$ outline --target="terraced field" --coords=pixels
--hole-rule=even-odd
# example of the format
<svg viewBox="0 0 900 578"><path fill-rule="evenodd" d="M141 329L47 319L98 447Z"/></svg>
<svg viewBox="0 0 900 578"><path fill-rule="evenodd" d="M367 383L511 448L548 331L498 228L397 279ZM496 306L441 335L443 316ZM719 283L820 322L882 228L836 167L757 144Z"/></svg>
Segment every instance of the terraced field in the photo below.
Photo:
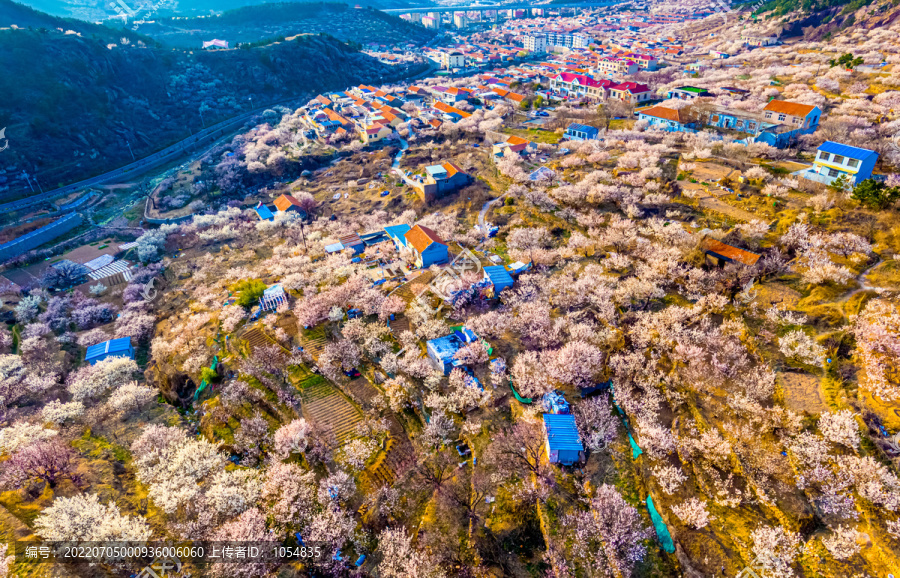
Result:
<svg viewBox="0 0 900 578"><path fill-rule="evenodd" d="M412 446L405 432L397 419L392 417L390 421L390 437L388 438L386 450L380 454L374 463L367 467L361 478L361 485L366 493L384 485L392 485L400 473L408 469L415 459L415 454Z"/></svg>
<svg viewBox="0 0 900 578"><path fill-rule="evenodd" d="M360 400L365 404L370 404L372 400L380 394L379 390L369 382L369 380L364 377L360 377L351 381L345 386L355 399Z"/></svg>
<svg viewBox="0 0 900 578"><path fill-rule="evenodd" d="M242 340L246 341L251 351L258 347L271 345L277 343L257 327L253 327L245 332L240 336Z"/></svg>
<svg viewBox="0 0 900 578"><path fill-rule="evenodd" d="M327 342L323 331L321 329L299 334L300 338L301 344L305 351L312 355L314 359L318 359L318 357L322 352Z"/></svg>
<svg viewBox="0 0 900 578"><path fill-rule="evenodd" d="M399 337L404 331L412 329L411 328L409 320L406 316L402 314L393 321L389 322L389 327L394 337L399 340Z"/></svg>
<svg viewBox="0 0 900 578"><path fill-rule="evenodd" d="M424 290L434 277L434 274L430 271L426 271L414 279L396 289L393 294L397 295L403 299L408 303L412 301L418 294Z"/></svg>
<svg viewBox="0 0 900 578"><path fill-rule="evenodd" d="M357 424L362 420L362 412L333 386L325 380L311 380L313 384L302 386L300 394L303 402L302 407L303 417L329 429L334 433L338 446L342 445L351 439L355 434Z"/></svg>

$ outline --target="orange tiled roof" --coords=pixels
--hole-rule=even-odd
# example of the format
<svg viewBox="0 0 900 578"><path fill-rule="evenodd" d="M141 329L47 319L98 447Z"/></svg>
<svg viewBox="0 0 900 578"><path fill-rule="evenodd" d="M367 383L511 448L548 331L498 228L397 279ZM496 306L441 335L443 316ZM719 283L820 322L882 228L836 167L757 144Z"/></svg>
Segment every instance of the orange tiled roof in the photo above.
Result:
<svg viewBox="0 0 900 578"><path fill-rule="evenodd" d="M771 100L763 110L800 117L804 117L811 112L815 108L814 106L791 102L776 100Z"/></svg>
<svg viewBox="0 0 900 578"><path fill-rule="evenodd" d="M284 212L292 206L301 206L297 199L290 195L283 194L277 198L274 203L275 206L279 211Z"/></svg>
<svg viewBox="0 0 900 578"><path fill-rule="evenodd" d="M432 230L426 227L416 224L413 228L406 232L404 236L409 244L413 246L417 252L421 253L429 247L433 243L438 243L446 245L440 237Z"/></svg>
<svg viewBox="0 0 900 578"><path fill-rule="evenodd" d="M654 106L654 107L641 111L639 113L667 120L682 123L688 120L687 115L682 113L682 109L675 109L659 106Z"/></svg>

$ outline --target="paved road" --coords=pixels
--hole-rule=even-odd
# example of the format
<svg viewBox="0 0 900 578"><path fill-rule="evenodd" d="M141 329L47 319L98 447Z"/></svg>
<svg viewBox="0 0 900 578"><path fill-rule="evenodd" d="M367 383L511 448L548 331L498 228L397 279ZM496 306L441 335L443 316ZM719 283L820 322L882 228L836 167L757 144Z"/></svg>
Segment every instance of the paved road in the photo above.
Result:
<svg viewBox="0 0 900 578"><path fill-rule="evenodd" d="M140 171L145 171L175 159L189 148L213 142L228 131L233 130L256 115L273 106L285 105L302 101L304 104L310 96L305 95L284 100L277 103L271 103L208 127L191 136L148 156L109 172L47 192L0 205L0 214L16 211L91 186L103 183L129 174L133 175Z"/></svg>

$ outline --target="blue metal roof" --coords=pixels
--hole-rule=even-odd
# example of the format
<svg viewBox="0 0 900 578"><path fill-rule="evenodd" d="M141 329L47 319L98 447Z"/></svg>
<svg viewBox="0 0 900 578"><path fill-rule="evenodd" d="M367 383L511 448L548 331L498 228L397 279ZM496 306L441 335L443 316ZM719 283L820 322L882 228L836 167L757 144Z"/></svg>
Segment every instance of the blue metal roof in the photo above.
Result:
<svg viewBox="0 0 900 578"><path fill-rule="evenodd" d="M398 241L406 246L405 233L412 229L408 224L401 224L399 225L387 226L383 228L390 238L397 239Z"/></svg>
<svg viewBox="0 0 900 578"><path fill-rule="evenodd" d="M826 152L841 155L853 159L864 160L873 155L877 156L877 153L871 150L851 146L831 141L826 141L817 149Z"/></svg>
<svg viewBox="0 0 900 578"><path fill-rule="evenodd" d="M599 129L595 127L576 123L572 123L567 127L567 131L575 130L588 133L599 133Z"/></svg>
<svg viewBox="0 0 900 578"><path fill-rule="evenodd" d="M508 271L502 266L487 266L483 269L485 274L494 286L500 290L513 285L514 281Z"/></svg>
<svg viewBox="0 0 900 578"><path fill-rule="evenodd" d="M345 248L341 242L330 244L325 246L324 249L326 253L333 253L342 251Z"/></svg>
<svg viewBox="0 0 900 578"><path fill-rule="evenodd" d="M89 360L111 353L118 353L128 351L131 349L130 337L125 337L110 340L87 347L85 360Z"/></svg>
<svg viewBox="0 0 900 578"><path fill-rule="evenodd" d="M265 220L274 220L274 216L270 209L265 205L255 208L255 212L256 211L260 219Z"/></svg>
<svg viewBox="0 0 900 578"><path fill-rule="evenodd" d="M550 451L561 450L584 451L576 425L574 416L570 414L543 414L544 425Z"/></svg>
<svg viewBox="0 0 900 578"><path fill-rule="evenodd" d="M463 343L455 333L443 337L437 338L427 341L426 345L433 351L437 358L443 361L450 361L456 352L463 347Z"/></svg>

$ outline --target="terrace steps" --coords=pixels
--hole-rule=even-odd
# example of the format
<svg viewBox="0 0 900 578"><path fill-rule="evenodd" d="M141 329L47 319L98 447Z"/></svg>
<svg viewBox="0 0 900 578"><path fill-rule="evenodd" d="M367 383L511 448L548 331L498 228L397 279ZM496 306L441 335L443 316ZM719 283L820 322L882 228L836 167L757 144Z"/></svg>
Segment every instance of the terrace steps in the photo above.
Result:
<svg viewBox="0 0 900 578"><path fill-rule="evenodd" d="M303 404L302 409L304 417L331 430L337 441L337 446L341 446L355 436L356 426L362 419L362 412L333 386L327 382L321 382L302 389L300 393Z"/></svg>

